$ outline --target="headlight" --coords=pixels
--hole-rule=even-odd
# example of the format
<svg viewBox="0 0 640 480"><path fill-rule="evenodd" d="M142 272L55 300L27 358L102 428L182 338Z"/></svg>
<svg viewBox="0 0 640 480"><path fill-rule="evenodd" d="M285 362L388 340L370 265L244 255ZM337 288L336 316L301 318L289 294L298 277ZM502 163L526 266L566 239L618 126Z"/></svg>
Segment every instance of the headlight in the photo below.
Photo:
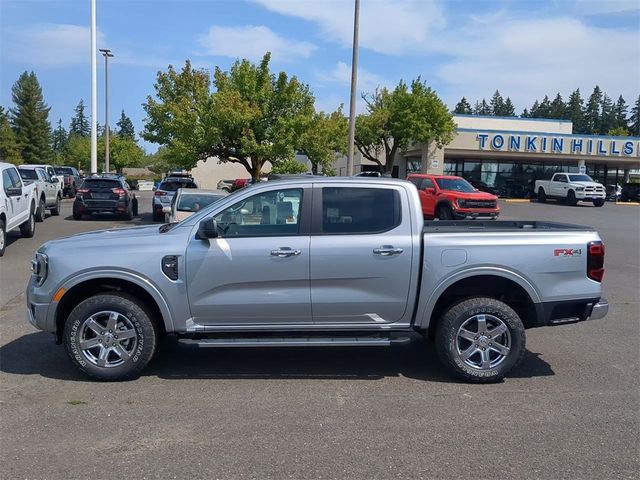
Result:
<svg viewBox="0 0 640 480"><path fill-rule="evenodd" d="M48 271L48 258L46 254L40 253L36 253L31 261L31 268L32 274L38 286L43 284L47 277Z"/></svg>
<svg viewBox="0 0 640 480"><path fill-rule="evenodd" d="M578 187L577 186L576 191L584 191L584 187Z"/></svg>

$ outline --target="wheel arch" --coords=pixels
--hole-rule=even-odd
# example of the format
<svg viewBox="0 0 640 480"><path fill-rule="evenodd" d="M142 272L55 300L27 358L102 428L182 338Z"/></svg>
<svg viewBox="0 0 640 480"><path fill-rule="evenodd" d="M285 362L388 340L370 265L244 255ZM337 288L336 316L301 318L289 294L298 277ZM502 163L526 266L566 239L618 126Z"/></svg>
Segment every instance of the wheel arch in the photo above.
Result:
<svg viewBox="0 0 640 480"><path fill-rule="evenodd" d="M490 297L502 301L514 309L521 318L526 329L537 326L537 315L536 304L541 302L538 292L525 278L511 271L498 269L480 269L471 272L467 271L449 278L436 287L423 309L416 326L423 330L427 330L430 338L434 334L437 323L444 311L452 305L466 298L482 296Z"/></svg>
<svg viewBox="0 0 640 480"><path fill-rule="evenodd" d="M76 277L58 289L64 288L64 293L56 305L54 316L56 331L56 339L60 341L64 326L69 314L79 303L92 296L100 293L117 292L126 293L140 300L147 308L162 335L174 330L172 318L168 305L158 290L151 283L140 277L123 272L100 272L102 274Z"/></svg>

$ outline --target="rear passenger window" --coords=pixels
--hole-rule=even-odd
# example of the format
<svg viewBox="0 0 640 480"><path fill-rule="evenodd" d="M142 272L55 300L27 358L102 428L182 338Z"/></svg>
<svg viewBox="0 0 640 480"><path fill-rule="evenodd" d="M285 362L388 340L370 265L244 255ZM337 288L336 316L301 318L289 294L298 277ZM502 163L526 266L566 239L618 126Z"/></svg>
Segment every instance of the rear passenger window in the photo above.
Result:
<svg viewBox="0 0 640 480"><path fill-rule="evenodd" d="M366 234L381 233L392 229L399 225L401 220L400 209L400 200L398 192L394 189L380 188L326 187L322 189L322 233L329 234Z"/></svg>

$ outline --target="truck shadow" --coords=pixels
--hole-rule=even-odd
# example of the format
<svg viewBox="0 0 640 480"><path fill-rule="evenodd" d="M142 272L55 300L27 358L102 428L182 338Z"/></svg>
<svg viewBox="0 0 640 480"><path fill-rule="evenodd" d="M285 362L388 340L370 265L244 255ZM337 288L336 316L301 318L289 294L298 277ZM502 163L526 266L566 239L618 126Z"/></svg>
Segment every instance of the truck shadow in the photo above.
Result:
<svg viewBox="0 0 640 480"><path fill-rule="evenodd" d="M172 380L191 379L293 379L376 380L388 377L404 377L433 382L457 383L456 379L449 376L439 363L432 345L417 335L408 346L381 347L253 348L205 349L179 344L173 337L163 341L154 359L141 375ZM63 347L54 345L52 335L40 332L26 335L0 347L0 371L8 374L23 375L38 375L54 379L87 382L88 378L76 369L67 357ZM512 371L508 378L528 378L554 375L552 368L539 354L527 351L521 365Z"/></svg>

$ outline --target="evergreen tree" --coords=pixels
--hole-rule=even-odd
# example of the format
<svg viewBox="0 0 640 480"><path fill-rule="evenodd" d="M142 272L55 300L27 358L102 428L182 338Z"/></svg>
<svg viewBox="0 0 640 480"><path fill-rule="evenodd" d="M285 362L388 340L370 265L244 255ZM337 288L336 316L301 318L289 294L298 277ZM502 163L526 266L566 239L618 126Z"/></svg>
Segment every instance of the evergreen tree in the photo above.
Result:
<svg viewBox="0 0 640 480"><path fill-rule="evenodd" d="M585 133L584 111L583 101L581 97L580 90L578 89L571 93L569 100L566 106L567 118L572 121L574 133Z"/></svg>
<svg viewBox="0 0 640 480"><path fill-rule="evenodd" d="M537 110L535 117L540 118L551 118L551 102L547 95L545 95Z"/></svg>
<svg viewBox="0 0 640 480"><path fill-rule="evenodd" d="M485 115L483 116L491 115L492 111L490 105L486 102L487 101L483 98L481 102L476 101L473 114L478 115Z"/></svg>
<svg viewBox="0 0 640 480"><path fill-rule="evenodd" d="M551 103L550 108L550 118L557 119L567 119L567 108L559 91L554 99Z"/></svg>
<svg viewBox="0 0 640 480"><path fill-rule="evenodd" d="M69 131L69 135L77 135L83 137L89 137L91 133L91 126L89 120L84 112L85 108L83 100L80 100L78 104L75 109L75 114L71 121Z"/></svg>
<svg viewBox="0 0 640 480"><path fill-rule="evenodd" d="M596 85L585 106L583 115L584 121L584 133L593 134L597 134L600 121L600 108L602 101L602 92L598 86Z"/></svg>
<svg viewBox="0 0 640 480"><path fill-rule="evenodd" d="M11 124L15 132L22 159L25 163L48 163L51 157L51 129L48 117L50 108L46 104L37 77L34 72L29 73L25 71L20 76L12 88L12 99L15 107L9 110Z"/></svg>
<svg viewBox="0 0 640 480"><path fill-rule="evenodd" d="M505 102L504 107L503 116L511 117L515 117L516 116L515 112L515 108L510 98L508 96Z"/></svg>
<svg viewBox="0 0 640 480"><path fill-rule="evenodd" d="M117 133L118 136L132 140L135 140L135 132L133 123L129 117L125 113L123 108L120 119L116 124L118 128Z"/></svg>
<svg viewBox="0 0 640 480"><path fill-rule="evenodd" d="M490 100L491 112L494 116L503 116L504 112L504 101L501 95L497 89Z"/></svg>
<svg viewBox="0 0 640 480"><path fill-rule="evenodd" d="M472 108L471 106L465 97L462 97L462 98L455 107L454 111L452 112L455 114L472 114Z"/></svg>
<svg viewBox="0 0 640 480"><path fill-rule="evenodd" d="M640 94L631 110L631 115L629 119L630 123L629 127L631 135L635 136L640 137Z"/></svg>
<svg viewBox="0 0 640 480"><path fill-rule="evenodd" d="M603 135L607 135L609 131L616 127L616 118L614 109L614 105L612 100L605 92L603 95L601 107L601 115L598 124L598 133Z"/></svg>
<svg viewBox="0 0 640 480"><path fill-rule="evenodd" d="M627 115L628 107L624 98L620 95L616 103L614 108L615 122L615 126L618 128L623 128L628 130L629 125L627 121Z"/></svg>
<svg viewBox="0 0 640 480"><path fill-rule="evenodd" d="M529 117L532 118L537 118L540 116L539 113L540 105L538 101L539 100L535 100L530 110Z"/></svg>
<svg viewBox="0 0 640 480"><path fill-rule="evenodd" d="M11 127L8 116L3 107L0 105L0 161L16 164L21 164L22 162L20 151L15 133Z"/></svg>
<svg viewBox="0 0 640 480"><path fill-rule="evenodd" d="M68 135L66 129L63 127L61 118L59 120L57 126L52 135L52 147L53 151L57 154L62 152L66 144Z"/></svg>
<svg viewBox="0 0 640 480"><path fill-rule="evenodd" d="M525 108L522 113L521 116L521 118L529 118L531 116L527 108Z"/></svg>

